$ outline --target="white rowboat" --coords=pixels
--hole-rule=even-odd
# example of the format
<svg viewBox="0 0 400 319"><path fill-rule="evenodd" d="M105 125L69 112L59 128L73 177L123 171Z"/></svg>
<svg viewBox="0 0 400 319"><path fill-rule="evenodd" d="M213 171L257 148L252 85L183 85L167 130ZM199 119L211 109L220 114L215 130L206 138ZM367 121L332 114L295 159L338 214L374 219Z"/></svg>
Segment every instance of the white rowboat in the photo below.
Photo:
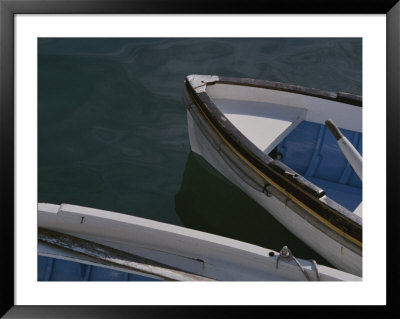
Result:
<svg viewBox="0 0 400 319"><path fill-rule="evenodd" d="M335 93L274 82L203 75L191 75L186 78L184 98L187 110L189 137L192 151L200 155L235 185L255 200L290 231L337 268L358 276L362 276L362 182L339 148L334 137L325 125L325 121L332 119L360 154L362 143L362 102L361 97L346 93Z"/></svg>
<svg viewBox="0 0 400 319"><path fill-rule="evenodd" d="M95 265L121 271L140 274L154 279L184 281L304 281L308 280L335 281L360 281L362 278L310 261L294 258L290 255L284 255L290 251L285 249L280 253L243 242L186 228L108 211L66 204L59 205L40 203L38 209L39 256L42 256L78 262L84 264ZM58 267L53 267L52 272L56 271ZM64 269L65 273L71 269Z"/></svg>

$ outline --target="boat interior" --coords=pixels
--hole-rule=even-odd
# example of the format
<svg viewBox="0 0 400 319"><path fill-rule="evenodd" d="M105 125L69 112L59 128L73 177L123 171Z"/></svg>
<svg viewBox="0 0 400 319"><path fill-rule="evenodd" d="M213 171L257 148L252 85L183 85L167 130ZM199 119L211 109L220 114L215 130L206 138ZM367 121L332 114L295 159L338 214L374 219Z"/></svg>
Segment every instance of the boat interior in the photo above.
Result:
<svg viewBox="0 0 400 319"><path fill-rule="evenodd" d="M54 258L46 256L38 256L38 281L158 281L160 280L148 276L130 273L111 269L93 265L81 263L69 260Z"/></svg>
<svg viewBox="0 0 400 319"><path fill-rule="evenodd" d="M280 160L295 171L302 175L314 184L325 190L326 195L350 211L355 211L362 200L362 183L361 181L339 148L334 137L324 124L315 123L307 121L302 121L282 142L277 145L276 150L282 158ZM360 154L362 153L362 133L348 130L341 129L343 135L350 141Z"/></svg>
<svg viewBox="0 0 400 319"><path fill-rule="evenodd" d="M362 156L362 108L330 100L287 92L255 87L221 84L207 86L207 93L214 103L229 121L249 140L262 151L274 158L278 159L314 184L325 190L326 195L349 210L361 216L362 188L362 182L341 151L334 137L325 124L326 119L332 119L344 134Z"/></svg>

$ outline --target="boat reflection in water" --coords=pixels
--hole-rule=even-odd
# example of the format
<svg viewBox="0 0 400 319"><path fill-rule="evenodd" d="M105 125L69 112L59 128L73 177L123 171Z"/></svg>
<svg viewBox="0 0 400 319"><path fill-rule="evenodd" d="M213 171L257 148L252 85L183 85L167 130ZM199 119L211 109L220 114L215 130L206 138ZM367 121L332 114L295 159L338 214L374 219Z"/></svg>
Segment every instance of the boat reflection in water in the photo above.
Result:
<svg viewBox="0 0 400 319"><path fill-rule="evenodd" d="M285 245L289 247L295 256L305 259L314 259L317 263L332 267L326 260L292 234L273 217L261 206L240 190L197 154L190 152L187 159L180 190L175 197L175 209L185 227L210 233L234 239L278 251Z"/></svg>

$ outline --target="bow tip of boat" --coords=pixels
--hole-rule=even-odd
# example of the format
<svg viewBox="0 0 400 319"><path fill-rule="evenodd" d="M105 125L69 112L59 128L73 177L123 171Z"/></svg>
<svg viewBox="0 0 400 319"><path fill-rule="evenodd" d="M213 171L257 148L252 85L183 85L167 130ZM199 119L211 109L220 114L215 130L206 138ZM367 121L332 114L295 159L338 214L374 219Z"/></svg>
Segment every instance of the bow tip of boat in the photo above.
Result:
<svg viewBox="0 0 400 319"><path fill-rule="evenodd" d="M215 82L219 80L219 76L213 75L203 75L195 74L191 74L186 76L186 81L194 88L200 87L210 83Z"/></svg>

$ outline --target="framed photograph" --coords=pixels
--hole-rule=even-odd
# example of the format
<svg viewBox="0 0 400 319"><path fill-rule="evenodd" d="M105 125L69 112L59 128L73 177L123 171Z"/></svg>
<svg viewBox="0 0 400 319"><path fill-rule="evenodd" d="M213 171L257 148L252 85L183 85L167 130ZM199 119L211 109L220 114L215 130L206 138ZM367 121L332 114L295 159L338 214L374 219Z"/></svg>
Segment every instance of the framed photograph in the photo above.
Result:
<svg viewBox="0 0 400 319"><path fill-rule="evenodd" d="M52 316L61 317L204 316L211 306L277 306L261 310L278 316L284 305L291 305L289 312L307 314L309 306L332 306L338 314L349 310L348 306L377 306L383 317L397 312L393 290L396 282L393 255L398 238L395 228L394 203L398 137L400 8L398 1L311 2L243 6L203 3L201 7L182 1L0 1L1 32L0 65L0 167L3 258L1 315L7 318ZM303 219L327 232L340 234L345 240L326 244L308 225L293 231ZM201 241L204 252L214 256L209 266L201 257L189 259L184 253ZM308 154L319 163L303 167L302 155L311 142L315 144ZM87 237L74 237L68 223L87 229ZM136 250L125 249L123 238L140 239ZM268 259L274 271L281 265L279 278L265 276ZM279 205L301 217L280 217ZM259 187L266 196L259 200L248 189ZM178 257L172 263L163 251L164 245ZM71 266L76 254L85 255L83 264ZM254 267L251 274L239 276L242 267ZM59 264L50 257L56 252L64 256ZM272 195L280 204L264 204ZM214 307L214 314L233 309ZM224 164L219 164L215 156L223 153ZM286 275L284 259L292 260ZM225 264L225 253L236 258ZM261 102L268 111L268 117L260 111ZM142 268L145 258L154 268ZM111 212L125 213L114 220ZM259 183L259 176L265 177L269 184ZM323 278L331 282L308 283ZM153 282L161 279L186 282ZM244 264L250 253L253 261ZM272 136L269 142L259 136ZM336 255L329 255L340 244ZM48 227L60 233L48 233ZM254 308L240 307L243 312ZM265 209L274 217L266 217ZM332 186L336 179L341 186Z"/></svg>

